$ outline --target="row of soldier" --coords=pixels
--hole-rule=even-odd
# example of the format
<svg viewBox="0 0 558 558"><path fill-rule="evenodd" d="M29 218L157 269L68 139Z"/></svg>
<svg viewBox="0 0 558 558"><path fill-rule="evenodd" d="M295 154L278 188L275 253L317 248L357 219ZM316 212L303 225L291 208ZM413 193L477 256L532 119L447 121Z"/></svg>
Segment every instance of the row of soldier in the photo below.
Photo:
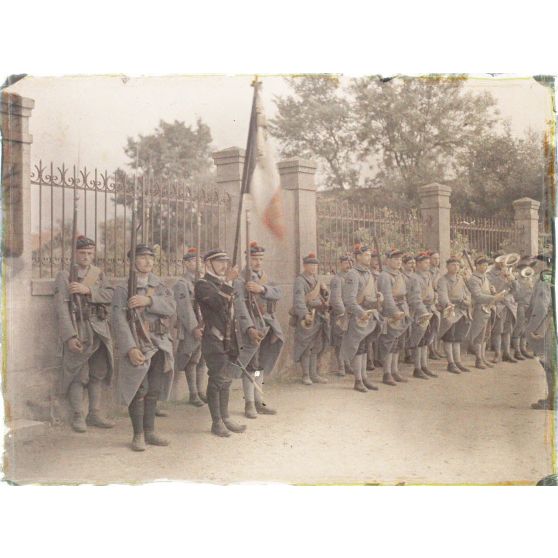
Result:
<svg viewBox="0 0 558 558"><path fill-rule="evenodd" d="M189 402L198 407L208 403L213 433L224 438L247 429L229 418L230 389L233 378L242 378L246 418L277 414L263 399L263 382L275 366L285 340L275 309L282 296L280 287L269 278L263 268L265 249L253 241L248 248L247 269L241 274L225 252L216 248L203 255L205 274L196 281L195 270L201 264L196 249L189 249L184 257L185 273L170 290L153 272L156 255L151 247L141 243L135 248L136 294L129 296L127 286L112 287L100 269L93 265L95 242L82 236L76 242L77 277L70 282L68 272L60 272L56 278L55 295L60 337L63 343L62 391L67 395L72 413L71 427L82 433L90 426L110 429L114 424L101 415L101 383L110 383L114 372L114 345L119 353L119 393L127 406L133 430L132 449L143 452L147 444L165 446L170 442L155 431L158 400L169 399L175 373L185 371L190 394ZM489 319L496 362L502 357L511 362L531 356L524 341L531 325L542 315L546 321L550 304L545 295L540 308L531 309L527 325L527 290L512 276L500 256L487 275L488 259L477 258L475 272L463 279L458 258L449 258L444 276L438 271L436 254L422 253L412 258L392 249L386 255L382 272L380 258L367 246L356 244L352 256L341 257L341 271L331 280L330 291L318 279L319 262L313 253L303 258L303 271L295 280L290 324L294 327L294 361L301 364L303 384L327 382L320 372L320 359L326 349L333 343L342 374L352 371L357 392L379 389L367 378L367 357L383 366L383 383L393 386L406 381L399 368L399 355L406 349L414 352L414 377L424 379L437 376L428 366L428 349L435 350L438 338L443 343L450 373L468 371L461 359L461 346L468 333L476 354L476 366L480 369L494 365L485 358ZM131 311L139 313L146 341L140 343L129 318ZM71 300L80 300L79 324L72 313ZM553 399L549 385L549 396L538 405L549 407ZM533 265L536 260L523 258L517 267ZM88 415L84 416L84 391L88 391ZM207 394L203 394L207 367ZM512 333L515 353L510 352Z"/></svg>

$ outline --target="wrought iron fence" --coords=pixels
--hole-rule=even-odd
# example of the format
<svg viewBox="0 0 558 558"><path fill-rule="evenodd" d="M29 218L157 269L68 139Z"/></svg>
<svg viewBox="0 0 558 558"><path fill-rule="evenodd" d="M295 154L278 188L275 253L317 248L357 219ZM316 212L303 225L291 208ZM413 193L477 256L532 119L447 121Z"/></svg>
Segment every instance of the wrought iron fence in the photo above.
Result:
<svg viewBox="0 0 558 558"><path fill-rule="evenodd" d="M383 252L391 247L397 247L405 251L415 252L423 248L422 226L418 210L406 212L377 207L369 204L359 204L335 201L330 198L317 199L317 238L318 254L322 273L333 273L337 271L339 256L350 252L355 242L360 242L372 245L375 237L379 248Z"/></svg>
<svg viewBox="0 0 558 558"><path fill-rule="evenodd" d="M122 172L112 173L84 168L57 166L52 163L46 166L40 161L34 167L31 174L32 193L33 273L35 277L54 277L58 271L69 266L72 246L72 224L74 195L78 196L78 233L96 240L96 262L110 277L125 277L128 272L127 253L130 243L131 209L134 198L134 180ZM137 241L159 246L155 270L161 276L176 276L183 272L182 256L187 247L195 244L198 215L201 223L200 246L201 251L223 244L231 208L230 197L214 188L196 186L192 187L179 180L159 180L150 174L138 176L136 190L138 217L142 224Z"/></svg>
<svg viewBox="0 0 558 558"><path fill-rule="evenodd" d="M488 218L465 215L451 212L450 221L450 237L452 253L460 253L464 248L475 254L491 255L500 249L508 252L517 251L515 247L517 238L520 232L515 229L513 220L509 220L501 218Z"/></svg>

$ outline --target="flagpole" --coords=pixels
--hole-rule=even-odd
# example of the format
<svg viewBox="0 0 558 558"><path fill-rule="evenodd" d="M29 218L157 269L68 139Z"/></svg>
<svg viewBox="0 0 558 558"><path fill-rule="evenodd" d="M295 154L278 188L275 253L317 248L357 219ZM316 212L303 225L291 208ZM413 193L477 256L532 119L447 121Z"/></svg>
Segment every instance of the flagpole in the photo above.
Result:
<svg viewBox="0 0 558 558"><path fill-rule="evenodd" d="M242 214L244 194L248 192L248 187L251 176L252 166L252 144L254 140L254 129L257 124L256 119L256 102L258 91L259 82L256 75L252 84L254 89L247 142L245 159L243 168L243 172L238 207L234 247L232 259L232 265L239 264L239 246Z"/></svg>

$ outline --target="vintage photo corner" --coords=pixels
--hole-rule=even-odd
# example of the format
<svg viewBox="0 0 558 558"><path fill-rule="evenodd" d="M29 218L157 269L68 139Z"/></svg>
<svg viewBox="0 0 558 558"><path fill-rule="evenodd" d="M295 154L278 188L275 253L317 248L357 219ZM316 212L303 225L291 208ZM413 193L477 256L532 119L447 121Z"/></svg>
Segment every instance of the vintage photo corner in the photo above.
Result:
<svg viewBox="0 0 558 558"><path fill-rule="evenodd" d="M159 479L224 484L253 481L309 485L556 485L556 316L555 307L556 121L555 76L380 75L188 76L150 77L106 76L40 77L21 74L9 76L0 89L0 126L2 142L2 374L5 423L3 480L16 484L148 483Z"/></svg>

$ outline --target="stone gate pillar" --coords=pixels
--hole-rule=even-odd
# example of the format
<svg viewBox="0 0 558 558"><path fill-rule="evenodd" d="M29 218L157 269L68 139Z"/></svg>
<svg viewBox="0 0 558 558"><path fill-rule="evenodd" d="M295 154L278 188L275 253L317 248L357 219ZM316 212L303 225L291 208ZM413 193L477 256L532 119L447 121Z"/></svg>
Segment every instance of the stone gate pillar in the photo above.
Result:
<svg viewBox="0 0 558 558"><path fill-rule="evenodd" d="M423 237L423 242L426 248L439 252L440 256L442 269L444 268L445 262L450 255L450 212L451 206L450 201L451 191L451 187L443 184L433 183L419 188L419 191Z"/></svg>
<svg viewBox="0 0 558 558"><path fill-rule="evenodd" d="M539 214L540 202L526 197L514 201L512 205L514 210L514 232L516 240L516 250L522 255L536 255L538 251L539 219Z"/></svg>

